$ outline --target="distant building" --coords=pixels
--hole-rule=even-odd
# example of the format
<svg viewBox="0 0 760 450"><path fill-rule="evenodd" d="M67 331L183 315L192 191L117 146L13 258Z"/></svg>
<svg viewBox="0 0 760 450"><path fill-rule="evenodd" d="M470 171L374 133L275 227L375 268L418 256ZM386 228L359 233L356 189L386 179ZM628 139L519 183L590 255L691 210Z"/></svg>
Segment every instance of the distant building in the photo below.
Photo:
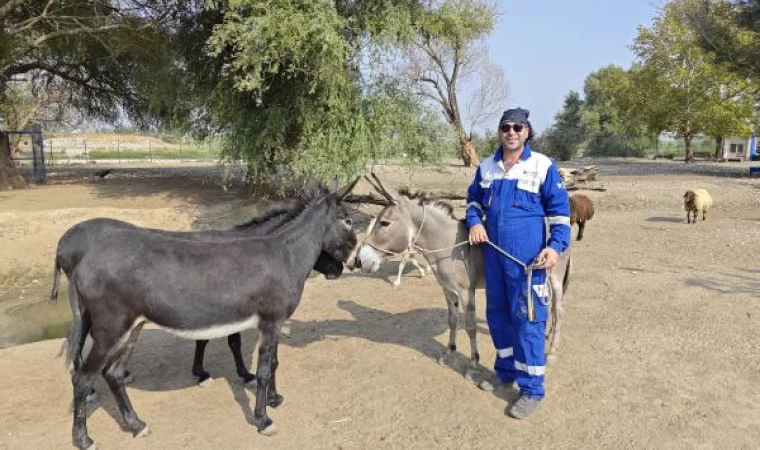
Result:
<svg viewBox="0 0 760 450"><path fill-rule="evenodd" d="M754 135L749 137L726 137L722 139L721 153L719 156L721 159L746 161L751 160L756 153L756 138Z"/></svg>

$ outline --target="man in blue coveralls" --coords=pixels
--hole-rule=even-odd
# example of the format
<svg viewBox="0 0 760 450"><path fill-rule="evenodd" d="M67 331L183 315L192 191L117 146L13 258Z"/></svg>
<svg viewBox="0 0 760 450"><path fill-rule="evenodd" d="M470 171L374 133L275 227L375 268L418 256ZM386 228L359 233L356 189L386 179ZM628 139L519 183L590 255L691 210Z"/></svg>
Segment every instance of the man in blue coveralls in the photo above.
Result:
<svg viewBox="0 0 760 450"><path fill-rule="evenodd" d="M545 329L548 312L546 270L557 264L560 255L569 245L571 235L569 199L556 165L546 156L532 150L529 144L533 134L528 118L529 110L517 108L504 111L499 124L499 149L481 163L468 190L466 220L471 245L489 241L527 266L535 263L530 282L523 267L500 252L490 245L483 245L487 304L486 316L497 354L495 370L500 382L510 384L517 381L520 391L520 397L507 412L514 418L527 418L537 407L544 396L545 352ZM546 224L547 220L551 235L547 237Z"/></svg>

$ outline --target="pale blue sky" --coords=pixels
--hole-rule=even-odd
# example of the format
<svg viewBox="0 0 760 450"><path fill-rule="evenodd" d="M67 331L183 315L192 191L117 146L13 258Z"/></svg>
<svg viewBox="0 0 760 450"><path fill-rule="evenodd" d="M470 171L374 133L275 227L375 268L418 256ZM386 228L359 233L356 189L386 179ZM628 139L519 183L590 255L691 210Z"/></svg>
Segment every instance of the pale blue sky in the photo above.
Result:
<svg viewBox="0 0 760 450"><path fill-rule="evenodd" d="M520 106L530 110L531 123L539 132L551 125L568 91L574 90L582 94L584 80L589 73L608 64L615 64L628 69L635 58L629 47L635 38L638 25L649 26L664 0L497 0L502 16L488 42L489 53L492 60L504 69L509 83L509 100L506 108ZM499 117L493 117L494 129Z"/></svg>

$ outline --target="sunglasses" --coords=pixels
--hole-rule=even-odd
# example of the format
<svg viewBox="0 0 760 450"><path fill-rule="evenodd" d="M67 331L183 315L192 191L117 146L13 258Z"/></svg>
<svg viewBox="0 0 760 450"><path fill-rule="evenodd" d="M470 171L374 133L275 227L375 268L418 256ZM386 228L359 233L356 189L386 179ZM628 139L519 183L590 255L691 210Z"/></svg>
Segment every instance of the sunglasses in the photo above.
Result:
<svg viewBox="0 0 760 450"><path fill-rule="evenodd" d="M514 130L515 133L519 133L523 131L526 127L526 125L520 124L504 124L500 126L500 129L502 133L507 133L511 130Z"/></svg>

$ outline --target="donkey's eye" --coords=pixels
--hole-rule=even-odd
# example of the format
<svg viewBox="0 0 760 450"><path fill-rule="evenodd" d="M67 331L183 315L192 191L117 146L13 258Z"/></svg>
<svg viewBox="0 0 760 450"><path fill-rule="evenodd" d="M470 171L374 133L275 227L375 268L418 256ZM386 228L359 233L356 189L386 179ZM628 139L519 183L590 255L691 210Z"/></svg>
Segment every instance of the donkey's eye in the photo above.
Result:
<svg viewBox="0 0 760 450"><path fill-rule="evenodd" d="M348 218L350 219L344 219L344 223L349 227L352 227L353 221L352 223L352 219Z"/></svg>
<svg viewBox="0 0 760 450"><path fill-rule="evenodd" d="M386 227L390 226L391 222L386 220L382 220L379 222L381 227Z"/></svg>

